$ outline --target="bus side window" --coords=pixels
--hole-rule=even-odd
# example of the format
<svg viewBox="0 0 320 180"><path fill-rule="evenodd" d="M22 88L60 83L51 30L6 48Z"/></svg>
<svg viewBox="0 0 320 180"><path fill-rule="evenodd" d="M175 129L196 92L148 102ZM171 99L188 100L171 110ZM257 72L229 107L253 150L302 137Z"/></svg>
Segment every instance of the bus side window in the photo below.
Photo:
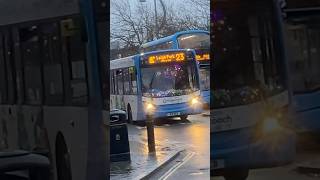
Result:
<svg viewBox="0 0 320 180"><path fill-rule="evenodd" d="M123 74L122 69L117 69L116 72L117 87L118 93L119 95L123 95Z"/></svg>
<svg viewBox="0 0 320 180"><path fill-rule="evenodd" d="M116 88L117 90L116 85L115 70L112 70L111 72L112 84L111 89L113 94L117 94L117 92Z"/></svg>
<svg viewBox="0 0 320 180"><path fill-rule="evenodd" d="M123 71L124 86L124 94L129 95L130 93L130 84L129 79L130 81L129 76L129 70L128 68L124 68Z"/></svg>
<svg viewBox="0 0 320 180"><path fill-rule="evenodd" d="M41 66L40 45L39 34L37 26L32 26L28 27L19 29L19 33L21 49L21 54L23 70L24 80L24 85L25 83L24 89L25 103L32 105L38 105L42 104L42 93L43 95L42 89Z"/></svg>
<svg viewBox="0 0 320 180"><path fill-rule="evenodd" d="M130 85L130 94L135 95L137 94L137 88L136 75L136 71L135 67L130 67L129 69Z"/></svg>
<svg viewBox="0 0 320 180"><path fill-rule="evenodd" d="M63 76L62 72L61 49L61 43L59 33L59 27L57 23L50 24L41 26L42 34L42 42L43 62L44 60L43 66L44 82L45 94L45 98L46 104L51 105L56 105L64 103L64 99Z"/></svg>
<svg viewBox="0 0 320 180"><path fill-rule="evenodd" d="M113 70L110 70L110 94L114 94L114 83Z"/></svg>
<svg viewBox="0 0 320 180"><path fill-rule="evenodd" d="M113 75L114 83L114 94L117 95L119 94L118 87L118 83L116 73L117 70L113 70L112 77Z"/></svg>
<svg viewBox="0 0 320 180"><path fill-rule="evenodd" d="M155 46L154 50L163 50L172 49L172 43L174 42L170 41L168 42L166 42Z"/></svg>
<svg viewBox="0 0 320 180"><path fill-rule="evenodd" d="M0 31L0 104L3 104L7 103L8 98L7 83L7 75L5 59L5 50L4 41L4 37Z"/></svg>
<svg viewBox="0 0 320 180"><path fill-rule="evenodd" d="M86 44L82 40L81 28L81 23L79 19L67 19L61 21L61 35L63 38L63 43L65 43L66 51L66 55L69 66L70 85L71 95L71 103L74 105L86 105L88 102L88 86L87 82L86 61Z"/></svg>

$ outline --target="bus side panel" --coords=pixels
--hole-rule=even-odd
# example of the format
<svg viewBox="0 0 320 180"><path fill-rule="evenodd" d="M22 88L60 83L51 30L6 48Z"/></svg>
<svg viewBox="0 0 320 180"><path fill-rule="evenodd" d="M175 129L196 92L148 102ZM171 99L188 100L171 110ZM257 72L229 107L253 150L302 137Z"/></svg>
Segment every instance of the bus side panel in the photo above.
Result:
<svg viewBox="0 0 320 180"><path fill-rule="evenodd" d="M134 121L138 120L138 111L139 113L138 104L138 100L139 96L135 95L125 95L124 97L124 101L126 105L127 108L129 104L131 109L132 114L132 118Z"/></svg>
<svg viewBox="0 0 320 180"><path fill-rule="evenodd" d="M19 135L19 143L22 148L25 149L32 151L36 149L37 149L36 138L38 129L41 124L40 125L42 119L43 119L41 111L41 107L37 106L23 106L21 110L22 114L21 113L22 116L19 115L18 123Z"/></svg>
<svg viewBox="0 0 320 180"><path fill-rule="evenodd" d="M72 179L77 180L84 180L86 176L86 165L88 161L87 157L88 135L88 112L87 108L77 107L61 107L63 108L55 107L44 107L44 113L45 125L47 128L48 136L50 140L50 144L52 156L54 167L56 167L56 159L55 146L57 134L61 132L64 137L66 143L70 154L70 162L72 170ZM57 177L56 170L55 171L55 177Z"/></svg>
<svg viewBox="0 0 320 180"><path fill-rule="evenodd" d="M13 150L18 149L19 145L18 144L17 138L18 140L18 134L17 115L17 110L16 106L5 105L1 105L3 106L0 106L0 118L1 116L0 123L0 134L1 138L0 145L0 150L4 149L8 149Z"/></svg>
<svg viewBox="0 0 320 180"><path fill-rule="evenodd" d="M294 95L293 99L295 103L294 104L294 108L296 112L294 119L292 119L293 123L298 131L301 132L307 131L308 132L315 132L319 131L320 127L319 117L320 111L320 91L316 91L318 92L299 94Z"/></svg>
<svg viewBox="0 0 320 180"><path fill-rule="evenodd" d="M138 103L137 110L138 108L137 113L137 120L146 120L146 116L144 112L144 109L142 100L142 96L138 96Z"/></svg>

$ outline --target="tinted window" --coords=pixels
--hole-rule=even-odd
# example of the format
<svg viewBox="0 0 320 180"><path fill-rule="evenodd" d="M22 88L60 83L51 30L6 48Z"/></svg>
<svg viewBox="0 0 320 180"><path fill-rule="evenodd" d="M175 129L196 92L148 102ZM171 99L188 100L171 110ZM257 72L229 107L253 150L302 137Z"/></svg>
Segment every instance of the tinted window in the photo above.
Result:
<svg viewBox="0 0 320 180"><path fill-rule="evenodd" d="M5 52L4 39L0 31L0 104L7 103L7 80L6 76L7 77L6 73L7 73L6 69L5 56Z"/></svg>
<svg viewBox="0 0 320 180"><path fill-rule="evenodd" d="M62 30L61 34L64 38L64 42L66 45L67 56L69 64L70 80L71 96L71 100L73 104L78 105L86 105L88 102L88 88L87 84L86 61L86 43L82 39L82 35L80 30L81 24L80 19L68 19L62 21L61 24Z"/></svg>
<svg viewBox="0 0 320 180"><path fill-rule="evenodd" d="M213 6L214 25L212 39L215 58L213 62L213 84L214 82L213 105L216 108L223 108L227 106L236 106L246 104L250 104L261 100L261 97L273 96L281 92L285 89L285 80L283 72L284 64L281 50L282 48L277 31L278 27L273 16L273 10L270 1L254 1L256 2L247 1L227 0L216 2Z"/></svg>
<svg viewBox="0 0 320 180"><path fill-rule="evenodd" d="M116 73L117 75L117 70L113 70L112 77L113 75L114 81L114 94L119 94L118 83Z"/></svg>
<svg viewBox="0 0 320 180"><path fill-rule="evenodd" d="M113 70L111 70L110 73L110 94L114 94L114 81Z"/></svg>
<svg viewBox="0 0 320 180"><path fill-rule="evenodd" d="M320 69L319 71L320 63L319 59L320 57L320 28L317 26L308 25L316 23L310 17L310 20L294 22L287 24L287 33L288 47L290 48L291 56L287 59L289 60L290 78L293 89L296 93L302 93L316 90L320 88ZM316 19L320 19L318 16Z"/></svg>
<svg viewBox="0 0 320 180"><path fill-rule="evenodd" d="M123 73L122 69L118 69L117 71L116 69L116 78L117 84L118 94L122 95L123 93Z"/></svg>
<svg viewBox="0 0 320 180"><path fill-rule="evenodd" d="M124 94L128 94L126 95L130 94L130 81L128 68L124 68L123 71L124 85Z"/></svg>
<svg viewBox="0 0 320 180"><path fill-rule="evenodd" d="M41 64L40 45L39 30L37 26L30 26L32 27L23 28L19 30L21 50L21 56L23 65L24 85L24 89L25 103L30 104L42 104L42 89L41 68Z"/></svg>
<svg viewBox="0 0 320 180"><path fill-rule="evenodd" d="M208 34L204 33L196 33L192 34L185 34L178 37L179 48L184 49L209 49L210 47L210 37Z"/></svg>
<svg viewBox="0 0 320 180"><path fill-rule="evenodd" d="M135 67L129 67L129 71L130 83L130 94L137 94L137 82L136 75L136 71Z"/></svg>
<svg viewBox="0 0 320 180"><path fill-rule="evenodd" d="M63 96L64 98L63 85L63 80L61 56L61 44L59 33L59 27L57 23L42 26L42 43L43 60L44 64L43 67L45 94L45 99L47 104L62 104L64 101Z"/></svg>

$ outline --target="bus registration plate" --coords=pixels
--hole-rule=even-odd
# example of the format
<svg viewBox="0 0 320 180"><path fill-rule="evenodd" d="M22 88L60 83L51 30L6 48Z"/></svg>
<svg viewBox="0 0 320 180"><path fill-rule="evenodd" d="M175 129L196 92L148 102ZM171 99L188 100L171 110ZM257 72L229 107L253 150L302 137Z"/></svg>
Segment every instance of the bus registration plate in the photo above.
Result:
<svg viewBox="0 0 320 180"><path fill-rule="evenodd" d="M222 159L216 159L218 160L213 160L213 169L221 169L225 167L225 161Z"/></svg>
<svg viewBox="0 0 320 180"><path fill-rule="evenodd" d="M179 112L170 112L172 113L167 113L168 118L169 117L176 116L180 116L182 114Z"/></svg>

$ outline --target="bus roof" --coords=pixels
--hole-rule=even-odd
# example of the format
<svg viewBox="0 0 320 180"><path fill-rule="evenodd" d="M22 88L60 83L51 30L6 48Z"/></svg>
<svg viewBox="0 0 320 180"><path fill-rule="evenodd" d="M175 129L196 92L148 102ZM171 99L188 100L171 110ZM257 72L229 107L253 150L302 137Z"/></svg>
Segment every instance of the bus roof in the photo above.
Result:
<svg viewBox="0 0 320 180"><path fill-rule="evenodd" d="M123 68L127 67L134 66L134 57L136 56L131 56L122 58L118 59L115 59L110 61L110 69L116 69Z"/></svg>
<svg viewBox="0 0 320 180"><path fill-rule="evenodd" d="M141 48L144 48L152 46L166 42L167 42L178 37L179 36L184 34L201 33L208 33L209 35L209 31L201 30L187 30L189 31L184 31L178 32L172 35L158 39L141 45Z"/></svg>
<svg viewBox="0 0 320 180"><path fill-rule="evenodd" d="M4 0L0 2L0 26L12 24L16 24L24 22L33 21L50 18L65 16L79 13L79 0Z"/></svg>
<svg viewBox="0 0 320 180"><path fill-rule="evenodd" d="M141 55L148 55L158 53L172 52L183 51L193 51L194 53L194 50L190 49L168 49L164 50L160 50L152 51L144 53L138 54Z"/></svg>
<svg viewBox="0 0 320 180"><path fill-rule="evenodd" d="M160 50L148 52L126 57L112 60L110 62L110 69L116 69L129 67L134 66L134 61L135 57L140 56L153 54L158 53L172 52L183 51L191 51L195 54L194 50L190 49L169 49L167 50Z"/></svg>

